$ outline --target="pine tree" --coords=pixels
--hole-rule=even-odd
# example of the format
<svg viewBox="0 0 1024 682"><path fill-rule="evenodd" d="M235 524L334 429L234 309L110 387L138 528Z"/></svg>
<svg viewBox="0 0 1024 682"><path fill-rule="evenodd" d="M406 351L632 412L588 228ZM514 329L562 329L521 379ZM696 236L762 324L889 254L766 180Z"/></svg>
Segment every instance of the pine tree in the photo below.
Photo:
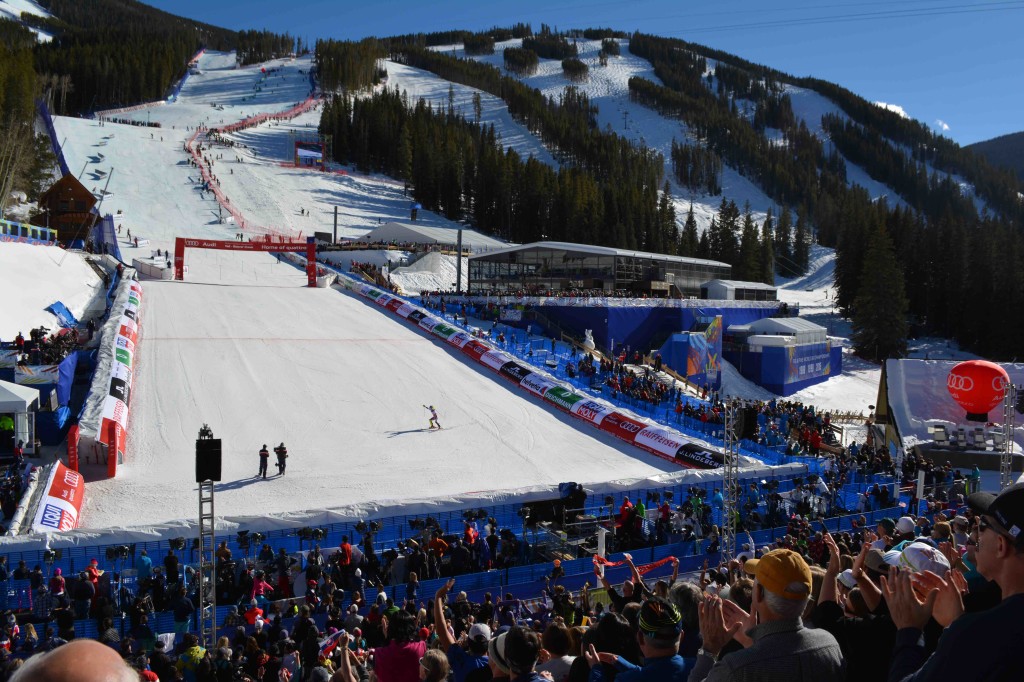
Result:
<svg viewBox="0 0 1024 682"><path fill-rule="evenodd" d="M691 202L684 225L678 251L679 255L693 257L698 254L700 237L698 234L696 221L694 216L692 203Z"/></svg>
<svg viewBox="0 0 1024 682"><path fill-rule="evenodd" d="M735 269L737 279L745 281L756 281L760 279L761 267L760 262L760 249L757 226L754 222L749 204L745 208L739 251L739 259Z"/></svg>
<svg viewBox="0 0 1024 682"><path fill-rule="evenodd" d="M760 259L761 271L759 280L768 284L774 284L774 246L773 221L770 208L761 229Z"/></svg>
<svg viewBox="0 0 1024 682"><path fill-rule="evenodd" d="M904 275L899 267L892 242L885 230L880 228L875 230L871 236L864 262L858 293L852 310L853 341L859 355L877 361L892 357L900 357L905 353L908 329L907 316L908 303L905 293Z"/></svg>

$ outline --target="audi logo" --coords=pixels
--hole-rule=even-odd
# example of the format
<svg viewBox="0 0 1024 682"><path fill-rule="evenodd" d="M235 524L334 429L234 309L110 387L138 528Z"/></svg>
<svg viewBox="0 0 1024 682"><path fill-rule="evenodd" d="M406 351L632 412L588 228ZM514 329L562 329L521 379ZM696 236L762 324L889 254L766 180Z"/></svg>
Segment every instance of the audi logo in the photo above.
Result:
<svg viewBox="0 0 1024 682"><path fill-rule="evenodd" d="M952 373L949 373L947 380L947 386L949 390L958 390L971 391L974 387L974 380L970 377Z"/></svg>
<svg viewBox="0 0 1024 682"><path fill-rule="evenodd" d="M1001 392L1005 392L1008 387L1008 383L1005 377L998 375L993 378L992 383L992 387L994 391Z"/></svg>

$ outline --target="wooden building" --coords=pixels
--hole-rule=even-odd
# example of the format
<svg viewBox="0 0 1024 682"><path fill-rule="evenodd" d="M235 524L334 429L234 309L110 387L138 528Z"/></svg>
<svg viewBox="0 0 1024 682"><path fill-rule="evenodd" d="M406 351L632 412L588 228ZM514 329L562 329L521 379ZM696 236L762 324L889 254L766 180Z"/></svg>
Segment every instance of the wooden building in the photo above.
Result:
<svg viewBox="0 0 1024 682"><path fill-rule="evenodd" d="M98 199L74 176L69 174L59 180L40 196L38 203L41 213L32 221L39 225L58 230L63 237L81 236L98 221L99 216L91 211Z"/></svg>

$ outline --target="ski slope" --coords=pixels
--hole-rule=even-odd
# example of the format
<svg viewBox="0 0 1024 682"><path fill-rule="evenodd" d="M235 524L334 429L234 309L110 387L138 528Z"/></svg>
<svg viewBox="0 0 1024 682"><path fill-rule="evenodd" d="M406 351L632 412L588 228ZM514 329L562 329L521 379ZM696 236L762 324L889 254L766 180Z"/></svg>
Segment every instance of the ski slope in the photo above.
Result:
<svg viewBox="0 0 1024 682"><path fill-rule="evenodd" d="M339 289L306 289L304 273L267 255L211 252L190 260L189 282L145 282L142 343L129 428L129 462L114 479L91 482L83 516L87 528L158 523L195 516L194 439L201 424L207 422L224 445L223 482L217 486L217 514L230 517L281 514L309 509L335 509L456 495L480 491L545 486L562 481L600 482L612 477L645 477L679 469L598 432L578 429L574 418L543 406L468 364L443 345ZM286 475L257 480L258 451L265 442L271 448L283 441L290 453ZM436 405L444 430L429 432L424 404Z"/></svg>
<svg viewBox="0 0 1024 682"><path fill-rule="evenodd" d="M231 520L333 511L357 516L463 498L507 497L514 491L547 495L560 482L569 480L606 486L615 481L670 475L679 468L599 432L580 428L574 419L519 393L470 365L439 342L338 289L306 289L304 273L269 254L187 251L187 282L144 281L141 327L128 432L128 458L109 481L95 465L86 469L88 488L81 524L90 531L180 523L195 516L194 440L201 424L208 423L224 445L223 481L217 487L217 516ZM137 120L160 121L160 129L58 117L56 125L69 165L100 192L109 178L103 212L122 212L124 226L151 243L136 249L123 232L121 250L127 261L172 247L176 236L233 239L237 228L219 222L213 200L202 197L182 146L196 123L213 126L263 112L285 110L307 95L309 60L280 61L263 66L277 71L266 77L258 66L236 69L231 56L208 52L176 101L129 114ZM280 165L289 154L291 130L316 124L318 113L309 113L287 123L267 124L235 134L239 147L213 147L214 169L227 195L248 221L296 234L331 229L334 205L339 206L339 235L360 236L383 219L401 219L409 205L400 185L388 179L300 170ZM257 481L258 449L284 441L291 455L286 476ZM426 283L453 274L454 262L434 258L414 264L407 275ZM446 429L429 433L423 404L435 404ZM430 225L453 226L443 218L421 211L420 220ZM360 260L378 259L378 252L355 253Z"/></svg>

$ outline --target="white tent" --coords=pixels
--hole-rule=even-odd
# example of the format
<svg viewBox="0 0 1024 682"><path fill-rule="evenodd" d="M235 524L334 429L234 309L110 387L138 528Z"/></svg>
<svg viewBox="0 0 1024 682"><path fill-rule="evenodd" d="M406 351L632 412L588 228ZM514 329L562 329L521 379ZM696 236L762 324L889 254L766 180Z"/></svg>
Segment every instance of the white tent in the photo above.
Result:
<svg viewBox="0 0 1024 682"><path fill-rule="evenodd" d="M14 442L24 441L26 454L34 454L33 442L34 428L34 410L38 407L39 393L37 389L0 380L0 415L13 415L14 429Z"/></svg>
<svg viewBox="0 0 1024 682"><path fill-rule="evenodd" d="M437 244L454 246L458 239L458 228L389 222L375 228L368 234L360 238L360 241L372 242L383 242L410 243L430 245ZM507 247L509 244L468 228L463 230L463 248L477 252Z"/></svg>

